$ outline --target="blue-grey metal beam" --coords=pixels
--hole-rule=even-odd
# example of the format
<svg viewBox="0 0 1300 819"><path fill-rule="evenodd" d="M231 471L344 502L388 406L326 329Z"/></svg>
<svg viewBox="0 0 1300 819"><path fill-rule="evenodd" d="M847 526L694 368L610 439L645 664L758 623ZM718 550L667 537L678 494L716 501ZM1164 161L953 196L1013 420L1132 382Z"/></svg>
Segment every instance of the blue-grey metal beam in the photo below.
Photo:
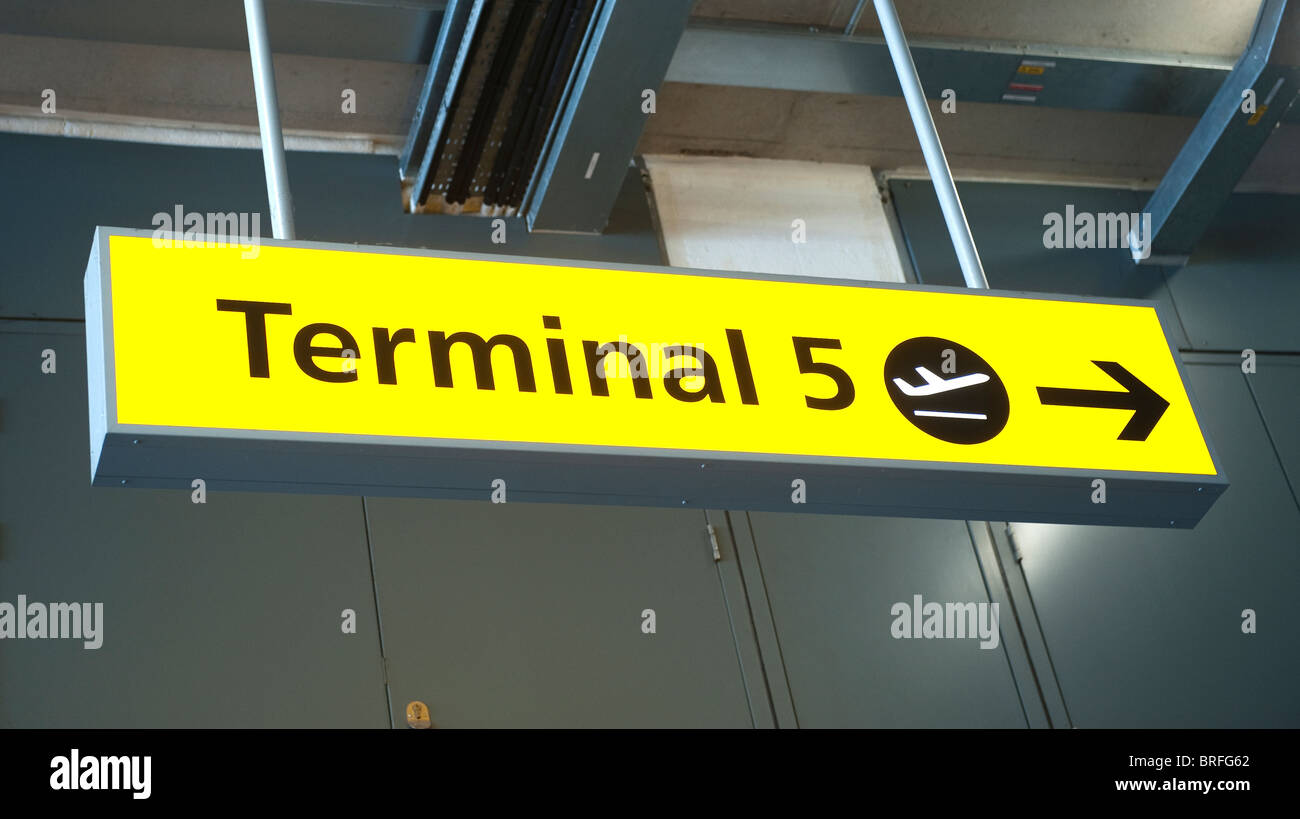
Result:
<svg viewBox="0 0 1300 819"><path fill-rule="evenodd" d="M399 158L399 177L405 181L418 173L425 174L431 172L425 150L431 141L436 142L446 120L473 36L473 32L483 8L483 0L450 0L443 15L430 63L412 118L407 139Z"/></svg>
<svg viewBox="0 0 1300 819"><path fill-rule="evenodd" d="M596 233L604 228L648 116L645 91L658 92L687 21L694 0L600 0L572 80L521 209L531 229Z"/></svg>
<svg viewBox="0 0 1300 819"><path fill-rule="evenodd" d="M1300 19L1295 5L1283 0L1264 0L1248 45L1208 107L1143 211L1151 214L1150 236L1132 236L1133 258L1146 263L1180 264L1186 261L1205 230L1225 204L1233 190L1273 130L1296 100L1300 87L1300 67L1280 65L1271 59L1275 40L1282 25L1296 26ZM1253 106L1245 106L1246 97L1253 94Z"/></svg>
<svg viewBox="0 0 1300 819"><path fill-rule="evenodd" d="M946 89L952 89L959 101L1200 117L1233 66L1229 60L1064 47L1031 50L981 42L957 43L909 39L910 50L921 82L933 100ZM783 25L720 23L692 20L683 34L665 81L828 93L899 96L900 90L886 43L881 37L818 33L803 27ZM1042 88L1030 91L1011 87L1012 83Z"/></svg>
<svg viewBox="0 0 1300 819"><path fill-rule="evenodd" d="M60 0L53 2L22 0L0 0L0 33L200 49L243 50L247 48L246 24L240 15L231 13L230 2L141 0ZM271 0L266 9L268 27L277 53L345 59L409 63L427 62L438 20L448 0Z"/></svg>
<svg viewBox="0 0 1300 819"><path fill-rule="evenodd" d="M309 0L310 2L329 3L340 5L355 5L388 8L400 8L431 11L443 11L453 0Z"/></svg>

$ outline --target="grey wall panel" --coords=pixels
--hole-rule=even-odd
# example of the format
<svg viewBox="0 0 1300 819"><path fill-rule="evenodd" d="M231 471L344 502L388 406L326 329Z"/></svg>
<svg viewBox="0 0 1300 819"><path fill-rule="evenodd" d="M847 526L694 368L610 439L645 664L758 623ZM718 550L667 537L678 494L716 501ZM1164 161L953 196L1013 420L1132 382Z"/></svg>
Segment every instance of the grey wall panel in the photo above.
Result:
<svg viewBox="0 0 1300 819"><path fill-rule="evenodd" d="M436 727L748 727L753 724L721 586L708 543L703 512L488 502L486 486L483 501L367 500L394 714L415 698L427 703ZM656 612L656 634L643 634L641 614L648 607Z"/></svg>
<svg viewBox="0 0 1300 819"><path fill-rule="evenodd" d="M1026 727L1026 722L1001 639L997 648L981 649L976 639L895 639L891 634L891 607L921 594L924 602L989 602L964 522L753 513L749 517L799 727ZM1004 635L1015 631L1009 611L1001 614Z"/></svg>
<svg viewBox="0 0 1300 819"><path fill-rule="evenodd" d="M1286 475L1293 495L1300 505L1300 359L1286 356L1256 356L1256 372L1245 376L1255 398L1257 406L1265 422L1269 436Z"/></svg>
<svg viewBox="0 0 1300 819"><path fill-rule="evenodd" d="M1300 352L1300 322L1296 321L1295 306L1300 303L1300 246L1296 240L1295 226L1300 222L1300 196L1237 193L1215 219L1193 254L1187 267L1169 273L1169 285L1194 350L1239 351L1246 348L1276 352Z"/></svg>
<svg viewBox="0 0 1300 819"><path fill-rule="evenodd" d="M153 230L153 214L173 211L178 203L190 212L261 212L262 229L269 234L268 208L258 153L240 150L220 151L137 144L0 134L0 178L6 181L6 195L0 197L0 237L8 250L0 261L0 318L83 318L82 286L94 225L112 222Z"/></svg>
<svg viewBox="0 0 1300 819"><path fill-rule="evenodd" d="M178 203L188 212L244 212L260 214L261 235L271 235L260 152L246 150L198 148L0 134L0 175L6 190L22 194L0 196L0 238L7 250L0 260L0 318L83 318L82 281L95 225L155 229L154 213L172 213ZM506 219L506 242L494 244L492 218L403 213L395 157L291 152L287 160L299 239L332 241L636 263L661 264L660 249L638 170L629 168L604 235L529 234L521 218Z"/></svg>
<svg viewBox="0 0 1300 819"><path fill-rule="evenodd" d="M1190 364L1190 385L1204 412L1203 421L1233 483L1194 531L1014 524L1013 531L1067 703L1076 726L1087 727L1300 727L1300 690L1294 682L1300 671L1300 612L1300 516L1235 357L1226 356L1219 365ZM1241 612L1249 607L1258 614L1258 634L1243 634Z"/></svg>
<svg viewBox="0 0 1300 819"><path fill-rule="evenodd" d="M102 602L103 645L90 651L77 640L0 639L0 727L380 727L388 724L361 500L348 498L213 493L203 505L191 503L190 493L91 487L89 481L85 344L80 324L0 322L0 601L15 604L20 593L31 602ZM357 634L343 634L341 612L347 607L357 611ZM42 350L56 351L56 373L41 373Z"/></svg>
<svg viewBox="0 0 1300 819"><path fill-rule="evenodd" d="M1161 267L1134 265L1127 249L1044 248L1044 217L1051 212L1063 215L1070 204L1077 213L1133 213L1142 210L1147 195L1143 192L1105 188L963 182L957 186L990 286L996 289L1156 300L1165 303L1176 345L1184 346L1186 338L1175 319L1176 315ZM964 281L930 180L894 179L889 185L920 282L963 287Z"/></svg>

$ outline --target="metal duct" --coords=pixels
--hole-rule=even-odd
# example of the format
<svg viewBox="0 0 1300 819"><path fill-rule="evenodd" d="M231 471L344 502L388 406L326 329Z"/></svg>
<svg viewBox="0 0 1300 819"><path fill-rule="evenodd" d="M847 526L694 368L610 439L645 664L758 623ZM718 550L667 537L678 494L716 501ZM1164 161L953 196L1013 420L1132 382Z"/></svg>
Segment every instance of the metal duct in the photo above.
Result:
<svg viewBox="0 0 1300 819"><path fill-rule="evenodd" d="M542 152L572 73L597 0L457 0L448 6L402 160L403 177L411 183L409 211L513 212L519 206Z"/></svg>

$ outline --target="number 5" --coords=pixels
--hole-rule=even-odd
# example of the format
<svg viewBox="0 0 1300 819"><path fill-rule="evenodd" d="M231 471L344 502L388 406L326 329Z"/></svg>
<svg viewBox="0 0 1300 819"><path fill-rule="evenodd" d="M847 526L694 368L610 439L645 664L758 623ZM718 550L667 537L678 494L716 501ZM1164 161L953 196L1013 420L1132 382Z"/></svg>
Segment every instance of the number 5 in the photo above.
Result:
<svg viewBox="0 0 1300 819"><path fill-rule="evenodd" d="M800 372L804 374L820 374L831 378L837 386L837 392L829 398L804 397L809 408L830 410L846 408L854 401L855 389L850 377L844 370L831 364L815 362L812 358L812 349L819 348L840 350L841 346L840 340L806 337L793 337L796 357Z"/></svg>

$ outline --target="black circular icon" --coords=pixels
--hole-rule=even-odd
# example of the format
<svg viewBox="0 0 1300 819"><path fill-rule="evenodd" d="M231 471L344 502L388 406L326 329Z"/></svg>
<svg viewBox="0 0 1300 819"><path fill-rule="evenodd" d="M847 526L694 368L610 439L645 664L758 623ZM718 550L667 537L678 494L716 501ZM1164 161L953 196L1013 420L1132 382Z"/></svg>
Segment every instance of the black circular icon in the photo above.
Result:
<svg viewBox="0 0 1300 819"><path fill-rule="evenodd" d="M956 444L974 444L990 440L1004 428L1009 416L1009 398L1003 382L987 362L971 350L953 341L935 337L917 337L901 342L890 353L885 361L884 376L887 390L896 407L914 425L931 436Z"/></svg>

